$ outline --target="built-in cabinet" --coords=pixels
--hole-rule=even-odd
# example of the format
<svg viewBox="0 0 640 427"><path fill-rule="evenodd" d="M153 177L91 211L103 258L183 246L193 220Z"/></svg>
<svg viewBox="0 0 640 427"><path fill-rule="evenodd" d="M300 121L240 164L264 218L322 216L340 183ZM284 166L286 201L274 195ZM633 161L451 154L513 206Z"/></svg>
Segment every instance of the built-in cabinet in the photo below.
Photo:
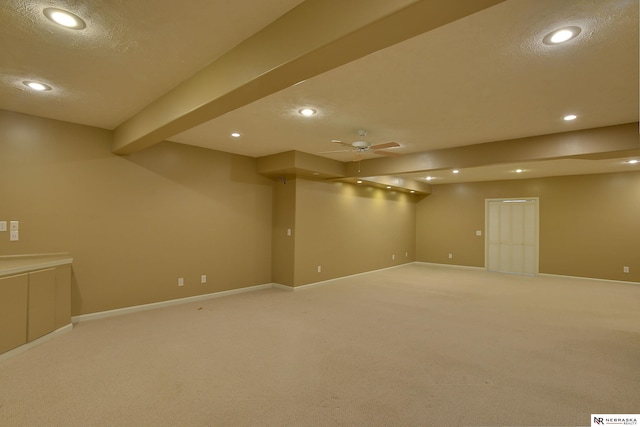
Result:
<svg viewBox="0 0 640 427"><path fill-rule="evenodd" d="M15 258L6 262L0 258L0 354L21 346L71 324L71 259L67 258L54 259L30 258L19 263Z"/></svg>
<svg viewBox="0 0 640 427"><path fill-rule="evenodd" d="M18 275L0 278L0 354L27 343L27 323L28 301L28 274L22 274Z"/></svg>

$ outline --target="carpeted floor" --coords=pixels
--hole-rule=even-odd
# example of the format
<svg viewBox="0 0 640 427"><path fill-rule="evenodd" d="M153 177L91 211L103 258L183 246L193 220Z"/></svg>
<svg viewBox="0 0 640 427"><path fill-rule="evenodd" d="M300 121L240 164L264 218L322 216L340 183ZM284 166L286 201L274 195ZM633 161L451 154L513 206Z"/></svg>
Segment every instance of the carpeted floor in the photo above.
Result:
<svg viewBox="0 0 640 427"><path fill-rule="evenodd" d="M420 264L413 264L343 279L293 292L270 289L77 324L73 331L0 363L0 426L573 426L590 425L590 413L640 413L640 285L544 276L530 277Z"/></svg>

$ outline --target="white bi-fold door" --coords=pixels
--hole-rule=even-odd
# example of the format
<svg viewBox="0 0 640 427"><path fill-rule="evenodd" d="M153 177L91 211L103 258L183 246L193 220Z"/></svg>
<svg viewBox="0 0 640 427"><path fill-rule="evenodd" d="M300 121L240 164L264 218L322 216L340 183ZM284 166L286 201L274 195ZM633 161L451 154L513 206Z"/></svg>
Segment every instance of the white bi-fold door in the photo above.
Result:
<svg viewBox="0 0 640 427"><path fill-rule="evenodd" d="M538 198L515 198L511 199L486 199L485 267L490 271L503 272L534 275L538 273L538 211Z"/></svg>

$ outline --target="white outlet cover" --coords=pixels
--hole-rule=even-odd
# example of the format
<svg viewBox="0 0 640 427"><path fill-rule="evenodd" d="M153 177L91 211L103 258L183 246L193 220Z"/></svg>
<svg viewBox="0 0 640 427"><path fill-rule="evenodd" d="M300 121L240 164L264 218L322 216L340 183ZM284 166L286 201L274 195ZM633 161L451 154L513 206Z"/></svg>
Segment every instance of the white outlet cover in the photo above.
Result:
<svg viewBox="0 0 640 427"><path fill-rule="evenodd" d="M0 232L5 231L7 231L7 221L0 221Z"/></svg>
<svg viewBox="0 0 640 427"><path fill-rule="evenodd" d="M10 230L13 231L18 231L19 229L19 221L10 221Z"/></svg>
<svg viewBox="0 0 640 427"><path fill-rule="evenodd" d="M10 241L18 241L19 239L19 231L12 231L14 230L10 231Z"/></svg>

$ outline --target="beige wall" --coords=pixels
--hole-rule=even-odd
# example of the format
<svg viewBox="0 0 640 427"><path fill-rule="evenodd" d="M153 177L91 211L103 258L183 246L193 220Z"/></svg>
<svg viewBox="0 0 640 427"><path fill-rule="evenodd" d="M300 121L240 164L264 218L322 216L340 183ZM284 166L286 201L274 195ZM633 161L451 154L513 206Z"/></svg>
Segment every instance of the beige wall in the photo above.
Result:
<svg viewBox="0 0 640 427"><path fill-rule="evenodd" d="M484 265L484 237L475 237L475 230L484 230L484 199L516 196L540 197L540 272L633 281L640 281L640 172L433 186L433 194L421 200L408 194L343 183L290 178L286 184L256 174L256 159L166 142L124 158L110 152L111 132L104 130L9 112L0 111L0 220L20 220L20 242L10 242L8 232L0 233L0 255L36 253L68 252L73 256L72 315L77 315L273 282L296 286L409 262L413 260L474 266ZM208 275L208 284L199 284L200 274ZM185 287L177 287L177 277L185 277ZM630 274L622 274L622 265L630 265Z"/></svg>
<svg viewBox="0 0 640 427"><path fill-rule="evenodd" d="M344 183L297 179L295 231L295 286L411 262L415 259L415 217L416 197L404 193ZM317 273L318 264L323 270Z"/></svg>
<svg viewBox="0 0 640 427"><path fill-rule="evenodd" d="M277 180L274 185L273 214L272 255L272 281L275 283L294 287L295 238L295 231L296 193L297 181L293 178L286 179L282 178Z"/></svg>
<svg viewBox="0 0 640 427"><path fill-rule="evenodd" d="M255 159L165 142L129 157L121 157L110 153L110 131L0 111L0 220L20 220L20 242L10 242L8 233L0 233L0 254L68 252L73 256L72 314L76 315L267 283L271 280L272 181L255 173ZM208 275L208 284L200 284L200 274ZM185 286L177 287L177 277L185 277Z"/></svg>
<svg viewBox="0 0 640 427"><path fill-rule="evenodd" d="M640 282L640 172L603 174L445 185L433 185L431 194L420 202L417 208L417 261L484 267L484 237L475 236L475 230L484 230L485 210L485 198L539 197L540 238L539 271L543 273ZM630 274L623 273L623 266L630 266ZM448 259L448 253L453 253L453 259Z"/></svg>

